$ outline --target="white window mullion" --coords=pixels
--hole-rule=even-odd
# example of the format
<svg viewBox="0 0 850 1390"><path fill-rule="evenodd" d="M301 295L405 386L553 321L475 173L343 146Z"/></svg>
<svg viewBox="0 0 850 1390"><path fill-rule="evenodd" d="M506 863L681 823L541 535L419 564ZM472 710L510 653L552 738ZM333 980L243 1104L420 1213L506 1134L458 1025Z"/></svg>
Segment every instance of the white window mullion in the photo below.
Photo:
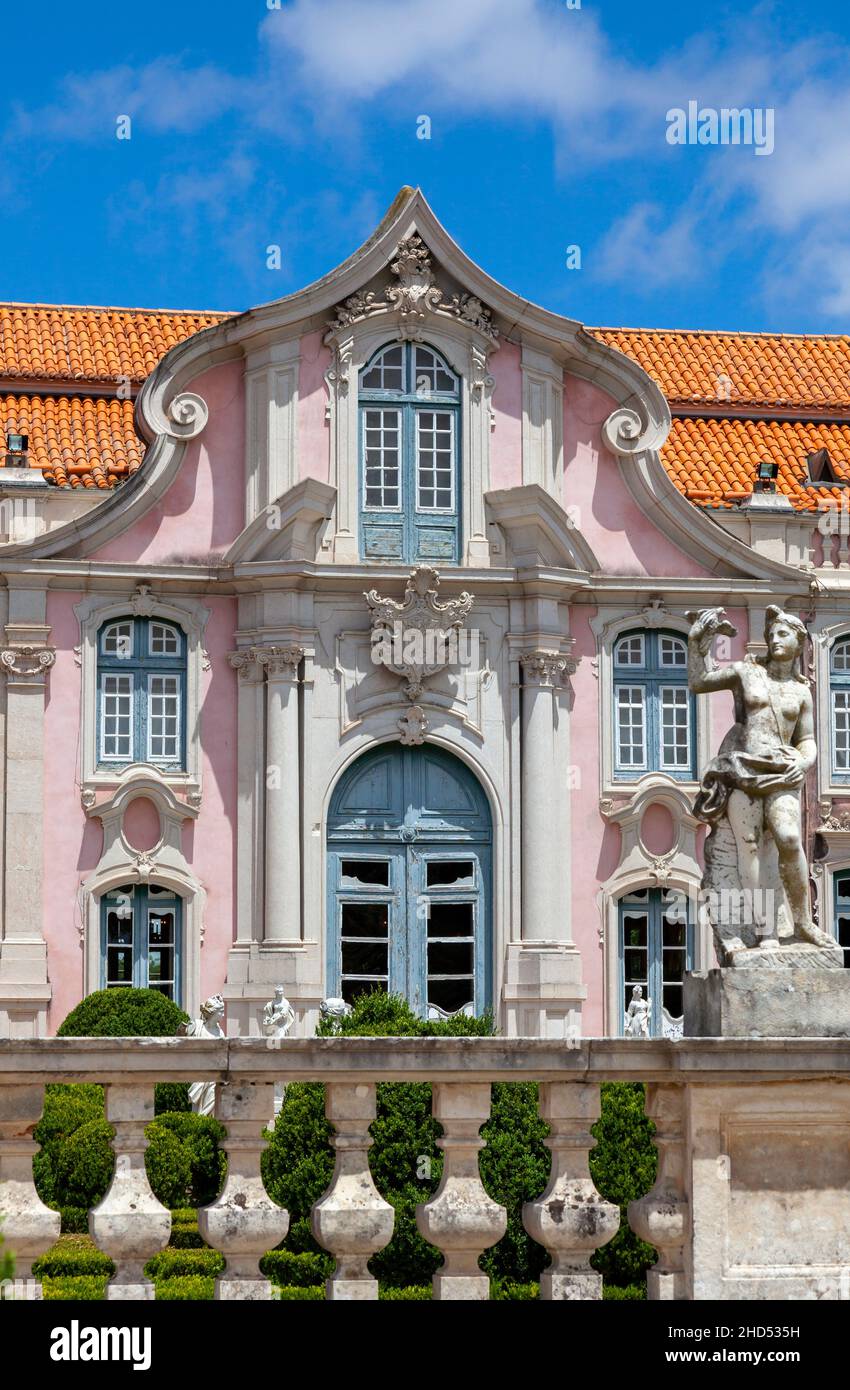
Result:
<svg viewBox="0 0 850 1390"><path fill-rule="evenodd" d="M841 776L850 772L850 689L833 689L831 693L831 711L833 762L833 771Z"/></svg>

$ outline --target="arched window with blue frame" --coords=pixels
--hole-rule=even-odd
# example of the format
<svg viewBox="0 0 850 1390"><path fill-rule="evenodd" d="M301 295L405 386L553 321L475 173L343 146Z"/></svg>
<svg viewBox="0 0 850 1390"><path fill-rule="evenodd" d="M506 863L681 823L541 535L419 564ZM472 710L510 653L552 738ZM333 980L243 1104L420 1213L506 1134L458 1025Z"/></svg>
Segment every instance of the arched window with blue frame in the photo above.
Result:
<svg viewBox="0 0 850 1390"><path fill-rule="evenodd" d="M441 560L448 563L458 563L460 546L460 379L437 350L421 343L391 343L377 350L359 375L361 552L364 559L406 562Z"/></svg>
<svg viewBox="0 0 850 1390"><path fill-rule="evenodd" d="M615 643L613 656L614 714L614 776L616 780L636 780L647 772L662 771L679 780L693 780L695 776L695 703L688 687L686 639L677 633L660 630L637 630L623 634Z"/></svg>
<svg viewBox="0 0 850 1390"><path fill-rule="evenodd" d="M182 899L170 889L153 884L130 884L108 892L101 898L101 952L103 988L137 987L154 989L179 1004L182 992Z"/></svg>
<svg viewBox="0 0 850 1390"><path fill-rule="evenodd" d="M106 623L98 634L97 693L97 742L99 767L116 769L134 763L151 763L168 772L185 770L186 634L175 624L156 618L126 617Z"/></svg>
<svg viewBox="0 0 850 1390"><path fill-rule="evenodd" d="M694 930L688 895L680 890L643 887L624 895L619 901L619 974L621 1034L625 1031L625 1016L635 985L642 988L644 998L650 1001L650 1032L653 1037L681 1037L683 1028L683 983L685 971L693 968Z"/></svg>
<svg viewBox="0 0 850 1390"><path fill-rule="evenodd" d="M834 642L830 654L830 728L832 775L835 782L850 782L850 637L844 637Z"/></svg>

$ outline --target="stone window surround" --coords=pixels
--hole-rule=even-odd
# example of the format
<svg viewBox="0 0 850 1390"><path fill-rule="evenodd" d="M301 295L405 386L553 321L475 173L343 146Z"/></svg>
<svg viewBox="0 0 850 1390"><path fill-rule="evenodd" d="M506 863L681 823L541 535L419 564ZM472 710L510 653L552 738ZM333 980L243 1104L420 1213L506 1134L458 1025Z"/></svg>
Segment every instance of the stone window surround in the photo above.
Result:
<svg viewBox="0 0 850 1390"><path fill-rule="evenodd" d="M664 628L687 637L690 627L685 617L667 609L663 603L656 606L650 601L641 609L600 607L598 614L589 623L597 642L597 657L595 667L598 677L600 760L600 796L621 798L634 793L649 775L658 775L667 783L695 794L699 785L698 780L684 780L665 773L649 774L642 772L632 781L614 777L614 648L619 637L629 630L649 631ZM695 757L697 769L706 767L711 757L711 728L707 695L695 695Z"/></svg>
<svg viewBox="0 0 850 1390"><path fill-rule="evenodd" d="M120 771L98 768L97 731L97 640L100 629L108 621L129 615L159 618L177 624L186 636L186 691L185 770L161 773L169 786L185 793L191 805L199 806L202 790L202 752L200 734L200 712L202 677L208 660L202 643L209 612L201 600L174 596L162 597L149 593L150 586L141 584L132 595L89 594L73 608L80 624L81 708L80 751L80 784L81 798L86 809L93 805L98 792L124 781L129 776L146 776L151 770L151 764L137 762Z"/></svg>
<svg viewBox="0 0 850 1390"><path fill-rule="evenodd" d="M623 1020L620 1016L619 945L619 900L626 894L642 888L674 888L686 893L692 906L694 941L693 958L695 971L706 971L714 966L711 932L696 909L702 877L696 842L701 823L693 816L690 796L680 783L676 783L661 773L644 774L638 787L629 788L629 801L617 809L607 799L601 808L607 822L618 825L621 832L620 861L614 872L600 887L597 897L600 945L603 951L603 1002L605 1035L621 1036ZM671 813L675 837L671 848L662 855L653 854L643 843L640 833L643 816L651 804L661 804Z"/></svg>
<svg viewBox="0 0 850 1390"><path fill-rule="evenodd" d="M835 781L833 776L832 755L832 733L830 675L830 658L834 644L843 637L850 637L850 624L847 619L830 621L832 615L824 614L813 623L810 629L813 644L815 727L815 734L818 746L817 774L819 799L850 800L850 781Z"/></svg>
<svg viewBox="0 0 850 1390"><path fill-rule="evenodd" d="M359 372L382 345L413 340L437 349L460 379L461 445L460 450L461 564L489 565L490 548L483 497L490 487L489 441L494 422L490 402L495 383L488 371L490 355L499 345L471 325L438 314L417 320L414 327L398 310L390 310L339 329L327 336L334 357L325 377L329 394L328 417L330 421L330 481L337 489L336 513L323 542L323 549L332 549L334 560L361 564L359 526Z"/></svg>
<svg viewBox="0 0 850 1390"><path fill-rule="evenodd" d="M101 988L101 901L104 894L128 883L148 883L171 889L183 900L182 931L183 1008L194 1017L200 1006L200 954L204 933L205 891L185 859L182 848L183 822L196 819L199 810L179 799L165 777L153 768L147 768L144 775L130 768L114 793L105 800L87 808L87 817L100 819L103 827L103 848L97 868L80 884L80 924L84 961L84 995ZM123 823L127 808L139 797L153 802L161 823L158 843L148 851L137 851L124 836Z"/></svg>

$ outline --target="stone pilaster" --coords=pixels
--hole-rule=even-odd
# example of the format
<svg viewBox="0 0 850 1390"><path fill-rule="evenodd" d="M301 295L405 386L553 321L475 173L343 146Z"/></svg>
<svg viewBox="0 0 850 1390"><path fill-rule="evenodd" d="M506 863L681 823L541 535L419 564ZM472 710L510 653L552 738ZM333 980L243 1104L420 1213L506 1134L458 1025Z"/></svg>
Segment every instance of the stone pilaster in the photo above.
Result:
<svg viewBox="0 0 850 1390"><path fill-rule="evenodd" d="M300 754L298 696L298 669L304 654L303 647L292 645L256 648L257 659L266 670L266 693L265 896L264 939L265 943L301 941Z"/></svg>
<svg viewBox="0 0 850 1390"><path fill-rule="evenodd" d="M538 648L521 653L519 662L522 680L521 727L521 871L522 941L511 943L507 951L505 989L508 1031L515 1035L575 1037L579 1030L581 1002L586 992L581 984L581 963L571 932L569 711L567 679L577 670L577 659L559 650Z"/></svg>
<svg viewBox="0 0 850 1390"><path fill-rule="evenodd" d="M47 951L43 933L44 720L47 675L57 655L48 642L50 629L46 622L46 592L10 588L8 621L5 626L5 643L0 650L0 670L5 681L5 778L2 942L0 946L0 1036L33 1037L47 1034L47 1010L52 991L48 982Z"/></svg>

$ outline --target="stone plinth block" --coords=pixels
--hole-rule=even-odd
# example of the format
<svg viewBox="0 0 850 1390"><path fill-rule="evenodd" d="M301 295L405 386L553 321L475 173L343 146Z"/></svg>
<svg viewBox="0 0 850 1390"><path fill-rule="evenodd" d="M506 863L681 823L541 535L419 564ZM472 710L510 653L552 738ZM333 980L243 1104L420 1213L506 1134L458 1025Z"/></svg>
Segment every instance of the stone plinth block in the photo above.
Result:
<svg viewBox="0 0 850 1390"><path fill-rule="evenodd" d="M850 1037L850 972L839 968L812 969L802 965L792 964L781 968L769 969L739 967L715 969L705 974L687 974L684 984L684 1032L687 1037L769 1038L814 1037Z"/></svg>
<svg viewBox="0 0 850 1390"><path fill-rule="evenodd" d="M690 1087L688 1100L689 1172L693 1218L691 1247L686 1262L690 1298L697 1300L847 1300L850 1283L850 1084L845 1080L806 1080L765 1085L736 1084L732 1075L728 1084Z"/></svg>

